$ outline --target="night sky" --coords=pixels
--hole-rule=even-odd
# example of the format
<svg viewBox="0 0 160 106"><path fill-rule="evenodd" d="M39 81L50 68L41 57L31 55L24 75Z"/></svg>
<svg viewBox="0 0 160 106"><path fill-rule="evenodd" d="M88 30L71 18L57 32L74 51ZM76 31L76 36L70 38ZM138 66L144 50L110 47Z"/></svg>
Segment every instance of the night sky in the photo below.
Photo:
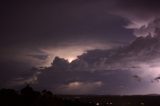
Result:
<svg viewBox="0 0 160 106"><path fill-rule="evenodd" d="M22 87L26 84L30 84L37 89L47 89L57 94L96 94L100 95L111 94L125 95L136 94L160 94L160 13L160 1L156 0L43 0L29 0L25 1L21 0L6 0L1 2L0 3L0 9L1 7L0 16L0 88L13 88L18 89Z"/></svg>

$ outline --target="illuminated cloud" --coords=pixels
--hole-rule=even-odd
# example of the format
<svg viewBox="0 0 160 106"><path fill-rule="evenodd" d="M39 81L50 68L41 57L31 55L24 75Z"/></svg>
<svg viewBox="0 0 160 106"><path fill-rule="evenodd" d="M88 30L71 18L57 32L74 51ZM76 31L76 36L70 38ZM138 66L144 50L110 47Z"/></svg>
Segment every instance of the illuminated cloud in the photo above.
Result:
<svg viewBox="0 0 160 106"><path fill-rule="evenodd" d="M115 0L115 6L113 10L114 10L113 14L116 14L128 20L129 22L127 26L124 26L128 29L133 29L135 35L138 37L142 36L145 37L148 35L155 36L158 34L159 36L159 32L156 31L159 30L159 24L160 14L159 16L160 9L160 5L159 7L160 2L159 1L145 0Z"/></svg>
<svg viewBox="0 0 160 106"><path fill-rule="evenodd" d="M70 93L81 94L92 94L98 89L101 87L102 87L103 83L101 81L89 82L85 82L73 81L75 82L70 82L67 84L61 85L61 86L57 88L58 89L54 91L56 92L63 93L72 94Z"/></svg>
<svg viewBox="0 0 160 106"><path fill-rule="evenodd" d="M56 56L52 61L50 66L37 68L34 73L22 79L15 80L14 84L20 85L25 82L29 82L39 88L46 88L53 91L57 94L59 93L66 94L72 93L73 94L86 94L90 93L99 94L143 94L148 93L159 92L158 88L160 87L158 82L154 80L160 76L159 68L160 70L159 63L160 60L157 45L160 44L156 37L139 37L129 45L124 47L111 49L101 49L89 50L80 55L74 60L70 63L67 59ZM152 50L148 50L149 47Z"/></svg>
<svg viewBox="0 0 160 106"><path fill-rule="evenodd" d="M160 3L158 0L154 1L148 0L90 0L58 1L54 0L52 1L36 2L29 0L25 2L18 0L19 1L3 2L2 5L2 29L0 32L1 37L0 42L0 49L1 53L0 58L0 87L6 87L6 85L10 84L16 87L24 84L25 83L31 83L35 87L43 89L48 89L54 91L54 93L74 93L72 94L81 93L86 94L90 93L101 94L135 94L158 93L160 88L158 81L154 81L159 79L160 43L158 35L159 35L160 17L159 13L160 11ZM34 71L29 69L33 67L38 67Z"/></svg>

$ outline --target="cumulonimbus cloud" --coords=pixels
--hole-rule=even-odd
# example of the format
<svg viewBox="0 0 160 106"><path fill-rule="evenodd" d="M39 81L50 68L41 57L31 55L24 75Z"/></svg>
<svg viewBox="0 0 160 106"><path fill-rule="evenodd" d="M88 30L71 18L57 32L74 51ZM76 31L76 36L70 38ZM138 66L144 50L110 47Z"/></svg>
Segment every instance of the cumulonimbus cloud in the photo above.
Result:
<svg viewBox="0 0 160 106"><path fill-rule="evenodd" d="M159 31L158 32L156 31L159 30L159 24L160 14L159 16L160 8L160 3L159 1L145 0L115 0L115 7L113 7L114 12L112 13L115 14L116 14L128 20L130 22L125 27L129 29L133 29L135 35L139 37L139 36L143 36L144 37L148 35L155 36L158 34L160 34Z"/></svg>

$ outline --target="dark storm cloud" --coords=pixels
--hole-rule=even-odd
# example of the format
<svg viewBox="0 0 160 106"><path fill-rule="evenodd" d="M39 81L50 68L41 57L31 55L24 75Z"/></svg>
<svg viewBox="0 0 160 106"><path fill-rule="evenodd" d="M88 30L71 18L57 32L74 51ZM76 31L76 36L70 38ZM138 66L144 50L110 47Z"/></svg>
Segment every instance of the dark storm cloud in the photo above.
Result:
<svg viewBox="0 0 160 106"><path fill-rule="evenodd" d="M60 93L71 94L69 93L76 94L134 94L138 93L143 94L148 93L152 93L153 91L157 92L159 91L152 88L156 86L157 82L150 83L158 75L159 67L158 59L159 55L157 45L160 44L156 37L145 37L147 38L140 37L133 42L129 45L124 47L114 49L106 50L90 50L77 57L78 58L70 63L64 58L56 57L55 58L49 67L42 67L39 69L35 68L33 74L29 76L20 78L13 81L14 85L22 85L26 82L30 83L34 86L38 88L51 90L58 94ZM152 48L151 52L147 48ZM145 43L149 41L151 43ZM143 46L137 46L141 44Z"/></svg>
<svg viewBox="0 0 160 106"><path fill-rule="evenodd" d="M4 1L0 3L1 12L0 23L0 53L1 53L0 57L0 61L5 63L5 69L3 66L3 71L6 71L0 75L5 75L9 82L9 76L5 73L14 73L13 76L18 77L17 74L21 73L21 66L28 67L35 66L46 62L42 62L43 59L48 61L48 58L52 58L54 57L56 53L59 49L63 50L65 47L76 46L78 48L82 48L81 52L83 53L84 50L82 46L96 48L99 44L103 45L107 45L108 47L112 47L112 44L118 43L128 42L128 39L132 38L131 32L127 30L122 27L125 23L123 19L113 15L108 14L107 12L112 3L112 0L110 1L100 0L102 1L92 0L47 0L41 1L43 0L29 0L25 1L21 0L16 0L14 1L10 0L8 1ZM19 68L10 68L11 66L10 61L19 61L24 65L19 65ZM41 51L45 48L46 50L50 48L54 49L49 52L53 57L50 57L50 55ZM63 51L62 56L67 52L71 53L70 49L67 51ZM81 62L83 65L85 63ZM17 62L16 67L17 67L18 63Z"/></svg>
<svg viewBox="0 0 160 106"><path fill-rule="evenodd" d="M36 54L38 55L34 54L36 55L33 54L29 54L31 55L26 55L40 60L46 60L48 57L48 55Z"/></svg>
<svg viewBox="0 0 160 106"><path fill-rule="evenodd" d="M142 1L134 0L71 0L67 1L63 0L43 1L28 1L6 1L1 4L1 32L0 47L2 54L0 55L1 61L6 63L0 65L2 67L0 72L1 80L0 84L2 87L10 85L15 86L23 85L25 83L31 83L38 88L53 90L56 93L78 93L82 94L86 93L105 94L118 94L149 93L154 91L148 80L154 79L157 75L159 70L159 50L159 41L156 36L153 38L149 36L145 38L141 37L137 39L130 45L121 48L108 50L99 50L98 49L88 51L79 56L75 60L70 63L65 58L56 57L51 64L51 66L46 67L42 67L39 69L35 69L31 71L24 71L35 64L32 63L35 58L37 61L47 60L49 56L46 52L48 49L53 48L50 52L56 53L58 49L63 49L69 46L76 46L77 48L81 46L96 46L96 44L100 43L104 45L108 45L112 47L109 43L120 43L129 42L133 37L131 31L124 28L127 23L126 19L128 19L129 23L126 27L134 30L134 34L137 36L145 36L150 33L153 36L158 33L159 19L159 1L140 0ZM63 51L63 55L65 55L66 51ZM75 50L67 52L72 53ZM14 60L13 64L10 60ZM43 48L45 48L45 53ZM16 62L22 60L18 63Z"/></svg>
<svg viewBox="0 0 160 106"><path fill-rule="evenodd" d="M61 1L52 1L34 2L30 1L22 2L9 2L3 3L2 8L3 12L1 14L2 18L1 31L1 36L3 40L1 41L1 45L5 46L9 46L8 43L18 46L27 45L31 47L38 46L48 46L52 45L55 46L60 43L71 41L88 40L92 37L92 40L109 40L107 39L118 40L123 36L125 38L131 38L126 36L130 34L130 32L122 28L124 24L123 19L107 14L108 9L110 2L102 1L83 1L85 0L69 1L67 2L63 0Z"/></svg>
<svg viewBox="0 0 160 106"><path fill-rule="evenodd" d="M129 23L126 27L134 30L134 34L137 36L146 36L150 34L151 36L155 36L156 35L160 33L158 32L157 34L157 28L159 31L159 23L158 21L160 17L159 13L160 11L160 1L154 0L155 1L149 0L117 0L114 10L116 11L112 13L114 13L117 14L129 20Z"/></svg>
<svg viewBox="0 0 160 106"><path fill-rule="evenodd" d="M160 1L154 0L140 0L142 1L136 0L117 0L116 5L117 6L125 10L126 11L132 11L136 13L137 12L138 13L144 11L146 11L142 14L146 15L145 14L151 15L149 14L156 13L160 10L159 4L160 6Z"/></svg>
<svg viewBox="0 0 160 106"><path fill-rule="evenodd" d="M147 82L144 82L141 83L132 78L132 73L128 71L121 71L115 70L117 71L107 70L96 70L93 72L89 70L55 70L58 68L47 68L41 70L42 72L38 77L37 82L38 82L35 86L43 89L47 89L46 88L51 90L55 93L59 94L130 94L134 92L136 92L135 88L139 88L140 91L141 89L142 83L145 88L148 84Z"/></svg>
<svg viewBox="0 0 160 106"><path fill-rule="evenodd" d="M13 87L11 83L12 80L13 82L13 80L21 77L24 78L32 76L33 72L34 73L33 71L29 71L32 66L27 63L24 63L16 61L7 61L5 62L0 62L0 80L1 78L0 83L0 88L5 87ZM17 84L16 82L15 86Z"/></svg>
<svg viewBox="0 0 160 106"><path fill-rule="evenodd" d="M134 91L134 85L132 84L135 84L140 87L141 85L141 84L133 79L132 78L130 73L127 74L127 72L118 72L111 74L105 74L105 72L83 72L85 71L73 72L75 71L66 72L67 74L66 76L65 71L63 72L56 72L50 71L50 73L42 74L38 77L40 78L39 83L38 85L42 87L39 88L47 88L55 92L56 93L65 93L84 94L116 94L125 93L128 92L129 94L132 87ZM88 88L87 92L81 91L81 86L77 86L78 88L74 91L72 93L72 89L74 89L74 85L73 88L61 88L61 86L69 84L75 82L84 83L82 84L87 90ZM66 89L70 89L69 90L67 93ZM91 89L90 89L90 85L93 88ZM123 86L125 88L120 88ZM45 75L46 75L46 77L42 76ZM97 85L96 82L99 82ZM94 91L91 90L94 89ZM89 87L88 85L89 83ZM127 77L124 77L125 76ZM63 80L64 79L66 80ZM76 88L76 85L75 86Z"/></svg>
<svg viewBox="0 0 160 106"><path fill-rule="evenodd" d="M151 81L160 79L156 76L159 74L159 55L158 51L160 50L157 46L160 45L158 37L147 37L140 37L138 38L128 46L120 48L107 50L91 50L81 55L75 60L70 63L66 60L62 58L56 57L53 61L51 66L38 70L42 72L37 79L38 83L37 86L41 86L43 88L47 88L52 90L56 93L68 93L83 94L87 93L104 94L134 94L139 93L143 94L147 93L156 92L159 90L152 88L156 86L157 82L153 82L154 84L152 85ZM151 50L147 49L151 47ZM143 89L147 88L147 90Z"/></svg>
<svg viewBox="0 0 160 106"><path fill-rule="evenodd" d="M114 12L118 12L116 13L121 14L122 17L126 17L130 19L132 18L134 21L134 19L141 20L146 20L146 19L159 17L159 14L158 14L160 10L160 1L154 0L155 1L151 0L114 0L116 1L115 3L115 7L113 7L113 10L117 10Z"/></svg>

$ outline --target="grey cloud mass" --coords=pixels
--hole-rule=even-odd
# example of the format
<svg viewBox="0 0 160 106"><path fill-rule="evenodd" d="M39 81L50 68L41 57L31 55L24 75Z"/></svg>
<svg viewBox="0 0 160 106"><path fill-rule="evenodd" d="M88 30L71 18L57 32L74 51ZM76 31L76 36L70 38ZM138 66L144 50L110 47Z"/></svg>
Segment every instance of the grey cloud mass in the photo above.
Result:
<svg viewBox="0 0 160 106"><path fill-rule="evenodd" d="M159 68L160 36L160 29L159 25L160 15L159 16L160 8L160 2L157 0L91 0L44 0L46 1L38 0L28 0L26 1L17 0L13 1L3 1L0 3L1 7L0 26L0 88L5 87L12 87L17 88L22 86L26 83L30 83L33 86L39 89L48 89L58 94L136 94L158 93L160 88L158 81L160 73L159 72L160 66Z"/></svg>
<svg viewBox="0 0 160 106"><path fill-rule="evenodd" d="M107 50L91 50L79 56L74 60L70 63L63 58L57 57L52 62L50 67L45 67L36 70L42 74L37 75L36 84L39 88L47 88L59 94L63 93L68 94L72 93L75 94L143 94L148 93L159 92L159 83L157 82L159 79L159 62L160 60L159 55L159 51L160 39L156 37L147 36L149 37L139 37L129 45L124 47Z"/></svg>
<svg viewBox="0 0 160 106"><path fill-rule="evenodd" d="M140 36L146 36L150 34L151 36L155 36L160 33L156 31L159 30L159 25L159 21L158 23L160 16L159 14L160 10L160 5L159 7L160 2L156 0L152 1L153 0L139 0L141 1L135 0L117 0L114 10L113 14L116 14L125 18L129 21L128 26L127 24L126 28L133 29L135 35L139 37Z"/></svg>

